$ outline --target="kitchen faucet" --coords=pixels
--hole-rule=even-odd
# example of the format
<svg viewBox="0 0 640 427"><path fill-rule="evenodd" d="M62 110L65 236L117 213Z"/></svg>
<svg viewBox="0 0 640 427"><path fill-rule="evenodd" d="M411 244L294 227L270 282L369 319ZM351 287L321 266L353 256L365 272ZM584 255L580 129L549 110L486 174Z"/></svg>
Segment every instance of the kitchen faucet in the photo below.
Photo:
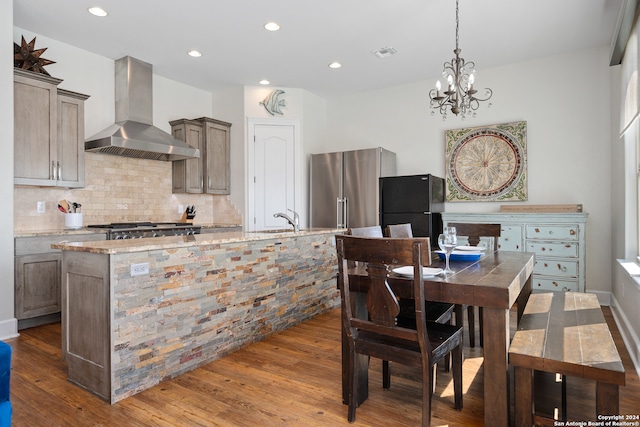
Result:
<svg viewBox="0 0 640 427"><path fill-rule="evenodd" d="M289 209L288 210L293 213L294 217L293 220L291 217L284 213L276 213L273 215L275 218L279 217L283 218L289 222L289 224L293 226L294 230L294 232L298 232L300 231L299 226L299 217L298 213L293 210Z"/></svg>

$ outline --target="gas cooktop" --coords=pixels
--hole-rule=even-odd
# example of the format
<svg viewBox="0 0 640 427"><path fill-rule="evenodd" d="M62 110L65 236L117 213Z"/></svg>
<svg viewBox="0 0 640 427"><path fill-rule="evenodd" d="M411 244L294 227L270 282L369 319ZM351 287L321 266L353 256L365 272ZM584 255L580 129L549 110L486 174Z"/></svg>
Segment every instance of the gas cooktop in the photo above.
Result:
<svg viewBox="0 0 640 427"><path fill-rule="evenodd" d="M122 229L129 229L150 228L169 228L173 227L182 228L188 227L190 228L197 227L192 224L186 223L164 223L142 222L130 222L124 223L97 224L93 225L88 225L88 227L95 228Z"/></svg>
<svg viewBox="0 0 640 427"><path fill-rule="evenodd" d="M164 223L142 222L129 222L127 223L120 223L102 224L88 225L89 228L101 228L107 230L107 240L133 239L151 237L178 236L200 234L201 230L201 226L196 226L189 223Z"/></svg>

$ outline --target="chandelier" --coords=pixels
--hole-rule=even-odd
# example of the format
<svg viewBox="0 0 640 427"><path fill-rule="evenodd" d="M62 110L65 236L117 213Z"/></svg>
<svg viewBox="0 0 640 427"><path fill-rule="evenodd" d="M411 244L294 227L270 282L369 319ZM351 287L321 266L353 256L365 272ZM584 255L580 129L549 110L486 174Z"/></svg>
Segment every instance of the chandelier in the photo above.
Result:
<svg viewBox="0 0 640 427"><path fill-rule="evenodd" d="M474 88L475 72L475 62L466 62L460 55L461 50L459 47L459 15L458 0L456 0L456 44L454 52L455 56L450 62L445 62L442 75L447 81L447 86L446 90L442 91L441 83L438 79L435 89L431 89L429 93L432 115L439 110L445 120L449 108L454 115L462 114L463 119L470 112L474 117L480 101L486 101L492 97L492 90L488 88L484 88L484 94L482 98L477 96L478 91Z"/></svg>

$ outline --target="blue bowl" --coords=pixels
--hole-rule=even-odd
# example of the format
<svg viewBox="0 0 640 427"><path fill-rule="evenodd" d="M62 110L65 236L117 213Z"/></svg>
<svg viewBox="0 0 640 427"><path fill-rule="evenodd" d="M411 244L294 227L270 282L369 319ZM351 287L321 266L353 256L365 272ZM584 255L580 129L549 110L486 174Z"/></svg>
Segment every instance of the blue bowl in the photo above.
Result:
<svg viewBox="0 0 640 427"><path fill-rule="evenodd" d="M482 253L474 253L472 252L466 253L462 251L453 251L450 256L450 261L461 261L470 262L479 260L483 255ZM445 260L445 253L441 251L435 251L442 260Z"/></svg>

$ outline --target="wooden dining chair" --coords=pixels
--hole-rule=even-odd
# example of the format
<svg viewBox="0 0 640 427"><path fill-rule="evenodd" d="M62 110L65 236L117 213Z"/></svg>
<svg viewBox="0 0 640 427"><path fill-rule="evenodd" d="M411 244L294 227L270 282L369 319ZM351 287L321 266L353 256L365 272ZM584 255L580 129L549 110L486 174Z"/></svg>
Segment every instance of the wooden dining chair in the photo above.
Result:
<svg viewBox="0 0 640 427"><path fill-rule="evenodd" d="M339 270L342 310L342 323L348 346L348 364L349 382L347 396L349 423L355 420L358 397L358 377L356 355L360 354L421 368L422 386L422 426L430 426L431 404L433 390L433 367L449 353L453 362L452 370L454 389L454 408L462 409L462 326L427 322L425 315L424 281L421 273L422 261L422 244L428 244L428 239L365 238L346 235L336 235L336 242ZM398 326L395 321L399 311L398 299L388 282L391 267L413 265L414 275L411 284L415 300L416 329L411 329ZM355 317L352 306L348 269L348 261L359 261L367 264L366 272L369 284L365 300L368 318L364 319Z"/></svg>
<svg viewBox="0 0 640 427"><path fill-rule="evenodd" d="M349 235L361 237L383 237L382 228L378 225L373 226L354 228L348 228L347 233Z"/></svg>
<svg viewBox="0 0 640 427"><path fill-rule="evenodd" d="M492 250L497 251L499 247L499 238L501 234L501 224L467 223L448 223L448 227L455 227L457 236L467 237L469 246L478 246L481 241L481 237L489 237L492 244ZM469 327L469 343L471 347L475 347L475 307L471 305L467 307L467 315ZM482 307L478 307L478 313L479 335L479 345L483 347L483 314Z"/></svg>
<svg viewBox="0 0 640 427"><path fill-rule="evenodd" d="M385 231L386 231L385 235L389 237L396 238L413 238L412 228L410 223L399 224L387 225Z"/></svg>
<svg viewBox="0 0 640 427"><path fill-rule="evenodd" d="M427 301L426 312L428 321L434 321L440 323L445 323L450 322L455 306L454 304L444 303L439 302ZM385 229L387 237L394 238L414 238L410 222L402 224L388 225ZM409 326L413 323L414 315L413 302L400 299L401 314L398 321L401 323L401 319L410 319L410 323L405 323L405 326ZM424 258L427 254L423 253L424 266L431 264L429 258L428 263ZM447 371L449 366L446 363Z"/></svg>
<svg viewBox="0 0 640 427"><path fill-rule="evenodd" d="M426 309L426 316L427 320L442 323L451 323L452 315L456 305L436 302L427 302ZM400 313L397 318L398 325L415 329L415 313L412 300L399 299ZM376 238L383 237L382 228L379 226L368 226L370 227L352 228L348 229L347 234L359 237L372 237ZM386 230L388 237L413 237L411 226L409 223L396 226L387 226ZM390 376L389 361L383 360L382 364L383 386L386 390L390 388ZM425 245L423 256L423 266L428 266L431 262L429 245ZM450 359L447 355L444 362L445 371L449 371L450 363ZM391 231L394 235L389 235L389 227L393 227Z"/></svg>

